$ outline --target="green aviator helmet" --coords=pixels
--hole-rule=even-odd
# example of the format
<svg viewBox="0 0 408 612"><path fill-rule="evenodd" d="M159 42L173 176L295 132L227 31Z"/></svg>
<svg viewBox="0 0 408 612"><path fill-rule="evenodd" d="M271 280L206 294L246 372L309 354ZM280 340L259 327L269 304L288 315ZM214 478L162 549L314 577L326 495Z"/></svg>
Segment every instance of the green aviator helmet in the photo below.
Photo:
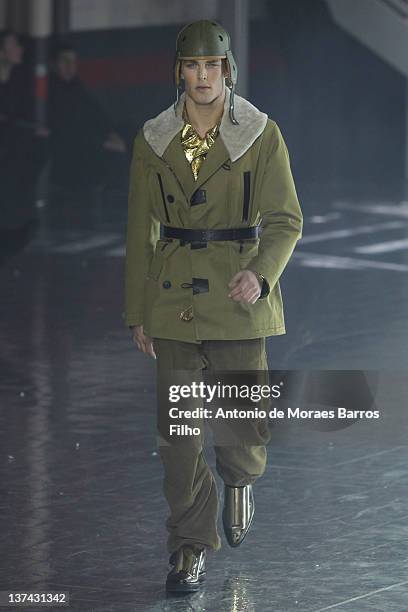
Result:
<svg viewBox="0 0 408 612"><path fill-rule="evenodd" d="M185 26L178 34L176 44L176 52L174 66L174 77L177 90L177 96L174 106L175 110L178 103L180 94L180 74L181 60L201 57L206 57L217 56L225 59L227 85L231 89L229 115L232 124L239 124L234 115L234 95L237 78L237 67L231 50L230 37L227 31L219 24L214 21L206 20L199 20Z"/></svg>

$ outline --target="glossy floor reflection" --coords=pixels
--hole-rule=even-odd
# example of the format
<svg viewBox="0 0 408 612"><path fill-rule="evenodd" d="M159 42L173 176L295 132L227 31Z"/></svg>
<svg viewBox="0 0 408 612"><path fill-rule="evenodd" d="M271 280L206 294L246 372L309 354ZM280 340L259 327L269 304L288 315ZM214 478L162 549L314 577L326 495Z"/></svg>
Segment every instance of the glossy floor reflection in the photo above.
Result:
<svg viewBox="0 0 408 612"><path fill-rule="evenodd" d="M208 583L200 594L166 597L163 586L168 571L164 522L168 512L161 490L162 472L155 439L155 363L135 350L122 320L124 223L126 211L123 193L104 201L69 202L39 209L37 230L21 252L3 247L1 272L2 298L0 305L0 415L1 481L0 590L70 591L71 609L82 612L187 610L227 612L406 611L408 599L408 491L407 400L408 329L406 312L408 280L407 242L408 204L398 196L379 198L367 190L355 195L304 188L305 232L282 282L288 335L268 339L270 369L359 369L380 371L376 401L383 417L376 423L362 422L338 431L313 431L304 427L274 430L266 474L254 487L256 507L254 525L240 549L229 549L224 539L222 551L208 556ZM210 463L215 465L211 449L205 449ZM216 478L221 498L223 484Z"/></svg>

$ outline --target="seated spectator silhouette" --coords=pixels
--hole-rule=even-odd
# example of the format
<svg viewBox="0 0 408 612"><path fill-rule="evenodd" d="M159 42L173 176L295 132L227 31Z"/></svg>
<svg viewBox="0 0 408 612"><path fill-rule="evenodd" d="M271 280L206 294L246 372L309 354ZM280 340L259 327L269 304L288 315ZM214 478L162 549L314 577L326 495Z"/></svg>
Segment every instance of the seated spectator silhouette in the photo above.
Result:
<svg viewBox="0 0 408 612"><path fill-rule="evenodd" d="M125 155L127 148L125 142L117 132L111 119L86 89L78 75L78 56L76 50L69 44L60 44L54 53L54 59L49 82L48 119L51 132L51 182L56 186L71 190L92 189L104 186L127 160Z"/></svg>

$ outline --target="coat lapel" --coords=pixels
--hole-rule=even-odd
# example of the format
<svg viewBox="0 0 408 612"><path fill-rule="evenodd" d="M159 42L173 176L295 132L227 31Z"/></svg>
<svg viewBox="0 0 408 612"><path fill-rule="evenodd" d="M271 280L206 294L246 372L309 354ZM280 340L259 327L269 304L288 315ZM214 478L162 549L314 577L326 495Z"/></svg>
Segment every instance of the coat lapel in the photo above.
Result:
<svg viewBox="0 0 408 612"><path fill-rule="evenodd" d="M251 147L254 142L264 131L268 118L266 114L260 111L245 99L235 94L235 115L240 124L236 125L231 123L229 115L230 91L227 86L224 104L224 111L220 126L220 133L232 163L239 159ZM175 136L179 133L183 126L182 112L185 100L185 92L183 92L176 107L172 105L156 117L145 122L143 126L143 134L146 141L157 155L161 157Z"/></svg>
<svg viewBox="0 0 408 612"><path fill-rule="evenodd" d="M235 95L235 113L240 125L232 124L229 117L230 90L226 88L223 117L221 121L219 133L213 145L209 150L200 170L197 181L195 181L189 164L185 156L180 140L180 132L184 124L182 115L185 99L185 91L181 94L178 104L171 106L154 118L146 121L143 127L143 133L147 142L156 154L164 159L176 176L189 200L196 189L203 185L213 173L229 159L233 162L244 154L261 134L265 128L268 117L242 97Z"/></svg>
<svg viewBox="0 0 408 612"><path fill-rule="evenodd" d="M199 171L198 176L196 181L195 181L190 167L190 172L193 178L194 187L193 191L199 188L229 159L229 153L226 148L220 133L217 136L215 141L208 151L205 159Z"/></svg>
<svg viewBox="0 0 408 612"><path fill-rule="evenodd" d="M173 139L163 154L163 158L173 171L180 183L186 197L189 200L194 189L194 185L195 183L191 168L184 154L180 139L180 132Z"/></svg>

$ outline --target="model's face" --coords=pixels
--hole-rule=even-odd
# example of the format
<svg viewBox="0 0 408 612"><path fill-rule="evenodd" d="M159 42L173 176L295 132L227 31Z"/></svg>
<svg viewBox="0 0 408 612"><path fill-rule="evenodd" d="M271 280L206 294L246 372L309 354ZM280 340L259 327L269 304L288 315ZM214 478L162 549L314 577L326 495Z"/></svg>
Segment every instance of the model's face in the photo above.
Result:
<svg viewBox="0 0 408 612"><path fill-rule="evenodd" d="M186 95L190 96L195 103L199 105L206 105L211 103L223 93L224 87L224 77L221 57L214 56L206 58L197 58L182 60L181 65L181 77L185 83L185 89Z"/></svg>
<svg viewBox="0 0 408 612"><path fill-rule="evenodd" d="M56 62L56 69L58 76L62 79L66 81L71 81L77 74L78 69L78 65L77 54L73 51L68 51L68 50L60 53Z"/></svg>
<svg viewBox="0 0 408 612"><path fill-rule="evenodd" d="M5 38L3 44L3 49L2 49L4 57L12 64L21 64L23 57L23 48L18 39L15 35L11 34Z"/></svg>

